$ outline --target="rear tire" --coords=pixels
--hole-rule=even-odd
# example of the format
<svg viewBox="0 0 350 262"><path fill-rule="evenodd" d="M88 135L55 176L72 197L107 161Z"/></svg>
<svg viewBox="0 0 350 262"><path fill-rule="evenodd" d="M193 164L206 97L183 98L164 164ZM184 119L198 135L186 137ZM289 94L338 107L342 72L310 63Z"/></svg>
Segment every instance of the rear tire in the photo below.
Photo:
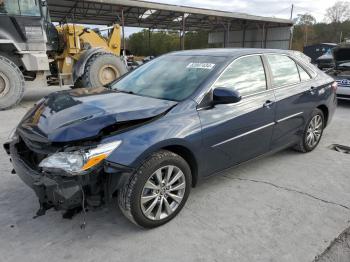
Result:
<svg viewBox="0 0 350 262"><path fill-rule="evenodd" d="M97 53L88 59L83 76L75 82L74 87L77 88L89 88L100 87L108 84L118 78L127 73L127 69L125 65L120 58L115 55L111 53Z"/></svg>
<svg viewBox="0 0 350 262"><path fill-rule="evenodd" d="M131 176L129 180L118 193L118 203L121 210L128 219L135 224L145 228L154 228L162 225L173 219L181 210L185 204L189 195L192 183L191 171L189 165L183 158L176 154L169 151L162 150L154 154Z"/></svg>
<svg viewBox="0 0 350 262"><path fill-rule="evenodd" d="M319 109L315 109L311 115L311 116L307 124L303 133L302 137L299 142L294 148L295 150L300 152L307 153L313 151L318 145L322 137L325 124L324 116L323 112Z"/></svg>
<svg viewBox="0 0 350 262"><path fill-rule="evenodd" d="M0 110L5 110L10 108L18 104L21 100L23 98L25 83L24 77L17 65L7 58L0 56Z"/></svg>

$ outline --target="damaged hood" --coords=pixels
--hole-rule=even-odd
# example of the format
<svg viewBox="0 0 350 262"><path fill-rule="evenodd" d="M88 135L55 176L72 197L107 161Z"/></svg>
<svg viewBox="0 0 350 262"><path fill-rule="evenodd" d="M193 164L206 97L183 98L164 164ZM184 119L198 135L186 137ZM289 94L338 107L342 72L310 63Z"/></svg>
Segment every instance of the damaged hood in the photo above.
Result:
<svg viewBox="0 0 350 262"><path fill-rule="evenodd" d="M37 105L25 115L18 128L19 131L27 133L33 136L44 138L51 142L67 142L81 140L98 136L101 132L107 128L112 128L118 131L118 124L127 124L130 122L142 123L142 120L147 121L162 114L178 103L176 102L158 99L117 92L104 88L95 88L93 89L77 89L54 93L39 101Z"/></svg>

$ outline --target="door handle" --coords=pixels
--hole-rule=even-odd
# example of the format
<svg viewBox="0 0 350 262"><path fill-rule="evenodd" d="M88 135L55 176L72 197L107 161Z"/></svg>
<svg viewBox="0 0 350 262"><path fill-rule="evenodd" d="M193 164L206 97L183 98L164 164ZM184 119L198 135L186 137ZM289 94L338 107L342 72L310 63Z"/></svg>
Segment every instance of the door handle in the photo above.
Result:
<svg viewBox="0 0 350 262"><path fill-rule="evenodd" d="M264 104L263 107L266 108L270 109L271 107L274 103L274 101L267 100Z"/></svg>
<svg viewBox="0 0 350 262"><path fill-rule="evenodd" d="M317 88L313 86L310 88L310 93L313 95L315 95L317 91Z"/></svg>

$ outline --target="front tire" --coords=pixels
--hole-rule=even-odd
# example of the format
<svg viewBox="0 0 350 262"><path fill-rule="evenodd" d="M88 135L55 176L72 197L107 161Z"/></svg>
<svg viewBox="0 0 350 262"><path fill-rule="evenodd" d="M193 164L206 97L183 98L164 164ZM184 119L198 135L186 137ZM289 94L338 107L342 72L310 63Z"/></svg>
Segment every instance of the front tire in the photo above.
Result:
<svg viewBox="0 0 350 262"><path fill-rule="evenodd" d="M313 151L318 145L322 137L324 128L325 126L325 121L323 112L319 109L315 109L311 115L311 116L307 124L300 141L296 146L295 148L297 151L305 153Z"/></svg>
<svg viewBox="0 0 350 262"><path fill-rule="evenodd" d="M118 203L121 210L128 219L135 224L145 228L154 228L162 225L173 219L181 210L185 204L189 195L192 183L190 167L186 161L178 155L169 151L163 150L154 154L131 176L129 180L118 193Z"/></svg>
<svg viewBox="0 0 350 262"><path fill-rule="evenodd" d="M18 67L12 61L7 58L0 56L0 110L5 110L10 108L18 104L21 100L23 96L24 92L25 82L24 77L22 73Z"/></svg>
<svg viewBox="0 0 350 262"><path fill-rule="evenodd" d="M125 65L121 59L115 55L111 53L107 53L98 53L94 55L88 60L86 64L84 73L82 77L75 82L74 87L77 88L92 88L104 86L115 80L119 78L126 73L127 73L127 69Z"/></svg>

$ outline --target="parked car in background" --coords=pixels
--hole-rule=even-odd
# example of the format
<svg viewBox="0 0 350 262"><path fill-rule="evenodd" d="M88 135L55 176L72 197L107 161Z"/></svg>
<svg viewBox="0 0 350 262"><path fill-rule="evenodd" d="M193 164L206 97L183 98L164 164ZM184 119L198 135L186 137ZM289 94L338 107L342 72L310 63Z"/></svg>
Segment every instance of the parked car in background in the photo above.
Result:
<svg viewBox="0 0 350 262"><path fill-rule="evenodd" d="M338 44L334 43L319 43L321 44L317 44L306 46L304 47L303 52L306 55L311 58L311 63L316 64L316 60L320 57L332 50L334 48L338 46Z"/></svg>
<svg viewBox="0 0 350 262"><path fill-rule="evenodd" d="M313 151L320 142L324 128L330 123L336 107L336 86L333 79L306 61L307 60L288 51L257 49L210 49L170 53L150 61L106 87L70 90L54 93L39 101L21 120L10 142L3 145L13 161L14 170L23 181L35 191L41 207L38 214L43 215L48 208L70 210L83 206L100 206L112 200L112 196L117 195L120 209L130 221L142 227L151 228L165 224L174 218L184 206L192 188L202 179L223 170L269 153L290 147L304 153Z"/></svg>
<svg viewBox="0 0 350 262"><path fill-rule="evenodd" d="M144 62L142 63L146 63L154 59L156 57L154 56L146 56L148 57L144 57L142 61Z"/></svg>
<svg viewBox="0 0 350 262"><path fill-rule="evenodd" d="M338 84L337 97L342 100L350 100L350 46L342 46L337 48L336 47L333 51L334 63L334 68L328 72L331 76L335 78Z"/></svg>
<svg viewBox="0 0 350 262"><path fill-rule="evenodd" d="M335 64L334 65L334 60L332 50L329 50L327 53L316 59L316 63L319 69L324 70L325 70L329 69L334 68Z"/></svg>

